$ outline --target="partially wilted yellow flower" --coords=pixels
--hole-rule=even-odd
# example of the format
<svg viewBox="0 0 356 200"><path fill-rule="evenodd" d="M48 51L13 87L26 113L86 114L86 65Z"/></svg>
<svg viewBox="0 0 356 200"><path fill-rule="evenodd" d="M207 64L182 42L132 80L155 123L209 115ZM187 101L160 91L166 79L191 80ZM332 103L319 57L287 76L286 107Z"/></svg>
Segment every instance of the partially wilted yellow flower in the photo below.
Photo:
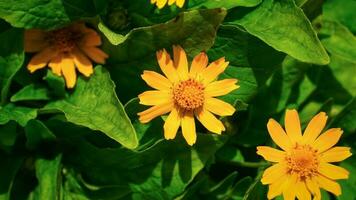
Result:
<svg viewBox="0 0 356 200"><path fill-rule="evenodd" d="M167 3L168 1L168 5L171 5L175 3L178 7L182 8L184 4L185 0L151 0L152 5L153 4L157 4L155 5L160 9L164 7Z"/></svg>
<svg viewBox="0 0 356 200"><path fill-rule="evenodd" d="M194 115L209 131L219 134L226 129L221 121L216 118L213 114L224 116L230 116L235 112L235 108L229 104L214 97L225 95L238 88L236 79L227 79L215 81L218 76L225 70L229 63L223 58L217 60L208 65L208 57L203 51L193 59L190 70L188 68L188 63L185 51L179 46L173 46L174 59L173 62L165 49L157 52L157 59L160 67L165 76L153 71L144 71L142 77L149 86L157 90L146 91L139 95L140 103L144 105L153 106L142 112L138 113L139 119L142 123L147 123L156 117L170 112L164 124L164 135L166 139L174 139L179 128L181 125L183 136L189 145L193 145L196 141L196 132Z"/></svg>
<svg viewBox="0 0 356 200"><path fill-rule="evenodd" d="M97 46L101 45L101 38L94 30L86 27L84 23L75 23L70 26L56 30L50 31L45 31L37 29L25 30L25 42L24 47L26 52L39 52L33 56L27 66L28 70L32 73L39 69L46 67L48 65L52 69L53 73L59 76L64 76L67 88L72 88L75 86L77 77L76 73L76 69L85 76L89 77L93 72L93 67L89 58L97 63L104 64L108 55L97 47Z"/></svg>
<svg viewBox="0 0 356 200"><path fill-rule="evenodd" d="M273 140L282 150L278 150L267 146L261 146L257 147L257 153L269 161L275 163L264 172L261 182L269 185L268 199L272 199L283 193L284 200L294 200L296 196L300 200L310 200L312 195L314 200L321 200L320 187L338 196L341 194L341 187L335 180L348 178L349 172L343 168L329 163L342 161L352 155L349 147L333 147L339 140L343 131L339 128L332 128L320 134L324 128L327 120L326 114L322 112L313 117L307 126L302 136L299 117L296 110L287 110L285 118L285 132L278 122L272 119L269 120L267 127L270 135Z"/></svg>

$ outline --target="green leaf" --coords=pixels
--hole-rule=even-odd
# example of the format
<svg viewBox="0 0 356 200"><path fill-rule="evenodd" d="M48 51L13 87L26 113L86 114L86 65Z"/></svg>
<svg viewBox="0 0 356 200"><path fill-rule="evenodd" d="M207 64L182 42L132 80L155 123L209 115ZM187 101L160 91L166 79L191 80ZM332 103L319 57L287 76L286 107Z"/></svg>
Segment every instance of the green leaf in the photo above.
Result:
<svg viewBox="0 0 356 200"><path fill-rule="evenodd" d="M347 28L342 25L341 24L329 21L323 21L321 33L326 33L330 35L331 36L323 39L322 38L322 43L326 48L332 55L336 55L346 60L355 64L356 66L356 38Z"/></svg>
<svg viewBox="0 0 356 200"><path fill-rule="evenodd" d="M63 77L56 75L51 71L53 70L47 70L47 73L44 79L48 84L49 88L51 88L51 94L58 97L63 97L66 95L66 91L65 82L63 78Z"/></svg>
<svg viewBox="0 0 356 200"><path fill-rule="evenodd" d="M341 180L339 181L342 188L342 194L336 198L339 200L355 200L356 198L356 192L355 194L356 186L356 170L355 163L356 161L355 156L353 156L342 162L340 166L346 169L350 174L348 179L346 180ZM355 146L356 145L352 146L355 147Z"/></svg>
<svg viewBox="0 0 356 200"><path fill-rule="evenodd" d="M356 116L356 98L354 97L343 109L333 120L330 125L330 127L338 127L343 129L345 133L345 134L349 135L353 134L353 136L356 132L356 120L355 122Z"/></svg>
<svg viewBox="0 0 356 200"><path fill-rule="evenodd" d="M197 143L192 147L188 146L182 137L179 132L177 138L172 141L168 141L164 140L145 150L138 152L134 152L121 148L98 148L86 142L80 141L68 141L79 150L74 152L69 155L68 160L74 166L81 171L90 182L98 187L108 185L125 187L125 185L129 185L132 191L130 195L131 199L171 199L181 193L214 154L226 138L222 136L218 136L210 134L198 134Z"/></svg>
<svg viewBox="0 0 356 200"><path fill-rule="evenodd" d="M36 109L24 107L16 106L13 104L8 104L3 107L0 107L0 125L8 123L11 120L13 120L20 124L22 127L26 126L27 122L32 119L35 119L37 115L37 111Z"/></svg>
<svg viewBox="0 0 356 200"><path fill-rule="evenodd" d="M262 40L277 50L282 51L299 60L305 62L323 65L328 64L330 60L325 50L318 39L316 34L307 18L299 7L296 6L293 0L266 0L255 9L246 13L246 10L237 9L230 13L228 17L228 24L235 25L241 25L249 32Z"/></svg>
<svg viewBox="0 0 356 200"><path fill-rule="evenodd" d="M221 79L230 78L238 79L240 88L236 90L221 98L230 103L236 103L238 100L246 103L249 102L256 93L259 87L264 86L266 81L273 72L277 69L285 56L284 54L276 51L274 49L267 45L257 38L234 26L221 26L218 32L217 38L213 47L207 52L210 60L215 60L219 58L224 57L230 62L230 66L225 71L219 78Z"/></svg>
<svg viewBox="0 0 356 200"><path fill-rule="evenodd" d="M24 28L28 29L31 28L52 29L60 27L69 23L73 20L77 20L83 18L93 17L99 13L105 8L108 1L106 0L99 1L95 0L89 0L91 1L83 0L70 1L68 0L42 0L20 1L14 1L0 0L0 18L2 18L8 22L15 27Z"/></svg>
<svg viewBox="0 0 356 200"><path fill-rule="evenodd" d="M189 0L188 3L188 8L201 8L199 7L208 8L216 8L225 7L223 8L230 9L239 6L249 7L253 7L256 6L262 2L262 0L227 0L223 1L219 0Z"/></svg>
<svg viewBox="0 0 356 200"><path fill-rule="evenodd" d="M56 137L53 134L41 121L37 120L30 120L25 127L25 132L27 140L26 143L26 147L30 149L34 149L39 146L42 142L46 142L55 140Z"/></svg>
<svg viewBox="0 0 356 200"><path fill-rule="evenodd" d="M10 192L12 188L13 183L13 179L14 179L23 161L23 158L18 156L12 155L7 155L0 152L1 165L0 166L0 178L1 176L0 183L0 200L10 200Z"/></svg>
<svg viewBox="0 0 356 200"><path fill-rule="evenodd" d="M104 42L104 51L111 55L108 61L108 68L111 72L112 78L115 82L125 94L118 92L119 98L125 102L135 97L147 87L143 80L138 76L145 70L149 70L160 71L157 63L155 54L157 50L168 47L170 49L175 44L182 45L189 57L193 57L202 51L209 49L213 45L216 34L216 30L226 15L226 10L222 9L210 9L208 10L194 10L180 13L176 18L165 23L152 26L133 29L125 41L117 46L113 46L109 41Z"/></svg>
<svg viewBox="0 0 356 200"><path fill-rule="evenodd" d="M50 99L49 92L47 88L41 85L32 84L26 86L12 96L10 100L11 100L11 102L25 101L42 100L48 100Z"/></svg>
<svg viewBox="0 0 356 200"><path fill-rule="evenodd" d="M0 33L0 42L1 46L0 51L0 105L6 103L9 89L12 80L17 71L19 70L22 65L24 60L23 45L23 31L19 29L12 28Z"/></svg>
<svg viewBox="0 0 356 200"><path fill-rule="evenodd" d="M355 14L356 6L354 0L329 0L324 2L323 7L323 19L337 21L348 27L353 33L356 33L356 23L355 25L356 17L356 12Z"/></svg>
<svg viewBox="0 0 356 200"><path fill-rule="evenodd" d="M87 81L84 77L79 77L76 87L72 94L67 97L67 98L49 103L45 108L45 110L59 110L63 112L68 120L69 121L75 124L87 127L93 130L99 130L111 138L128 148L135 148L138 144L136 133L132 125L115 93L115 84L111 81L109 73L102 66L97 66L95 69L95 73Z"/></svg>
<svg viewBox="0 0 356 200"><path fill-rule="evenodd" d="M47 199L56 200L60 200L60 193L61 187L60 183L61 179L61 168L62 170L61 163L62 155L60 154L54 158L50 160L45 159L43 158L39 158L35 161L36 175L37 179L39 183L37 187L35 189L30 195L29 200Z"/></svg>

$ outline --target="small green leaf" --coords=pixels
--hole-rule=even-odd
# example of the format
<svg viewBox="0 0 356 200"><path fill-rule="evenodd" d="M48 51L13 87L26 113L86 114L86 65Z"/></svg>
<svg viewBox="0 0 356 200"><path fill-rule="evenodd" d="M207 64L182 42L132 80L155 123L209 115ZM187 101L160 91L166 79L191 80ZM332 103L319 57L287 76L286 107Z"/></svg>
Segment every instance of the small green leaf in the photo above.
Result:
<svg viewBox="0 0 356 200"><path fill-rule="evenodd" d="M61 177L61 165L62 155L59 154L54 158L52 160L48 160L43 158L39 158L35 161L36 175L39 184L31 194L29 200L47 199L56 200L60 200L60 196L61 184L60 185Z"/></svg>
<svg viewBox="0 0 356 200"><path fill-rule="evenodd" d="M266 0L255 9L247 13L241 10L237 9L229 14L228 19L228 24L235 25L241 25L249 32L262 40L277 50L282 51L299 60L305 62L323 65L328 64L330 61L329 57L318 38L309 21L300 8L296 6L293 0Z"/></svg>
<svg viewBox="0 0 356 200"><path fill-rule="evenodd" d="M75 90L67 98L49 103L45 108L51 110L59 110L63 112L68 120L69 121L75 124L84 126L94 130L98 130L101 131L109 137L120 143L127 148L135 148L138 144L136 133L132 125L115 93L115 86L105 68L98 66L95 69L95 73L87 81L84 77L79 77Z"/></svg>
<svg viewBox="0 0 356 200"><path fill-rule="evenodd" d="M27 122L32 119L35 119L37 115L37 110L32 108L23 107L17 106L13 104L8 104L3 107L0 107L0 125L8 123L11 120L13 120L20 124L22 127L26 126Z"/></svg>
<svg viewBox="0 0 356 200"><path fill-rule="evenodd" d="M10 100L11 100L11 102L25 101L42 100L48 100L50 99L49 92L47 88L40 85L31 84L26 86L12 96Z"/></svg>
<svg viewBox="0 0 356 200"><path fill-rule="evenodd" d="M65 86L65 82L63 78L63 77L56 75L51 71L53 70L47 70L47 73L44 79L48 84L51 89L51 94L58 97L64 97L66 94Z"/></svg>

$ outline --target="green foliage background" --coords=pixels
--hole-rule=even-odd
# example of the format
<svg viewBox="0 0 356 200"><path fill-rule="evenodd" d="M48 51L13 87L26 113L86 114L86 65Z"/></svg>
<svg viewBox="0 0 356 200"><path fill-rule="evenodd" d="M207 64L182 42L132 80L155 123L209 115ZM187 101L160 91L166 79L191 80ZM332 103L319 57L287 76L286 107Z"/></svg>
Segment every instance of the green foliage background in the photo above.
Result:
<svg viewBox="0 0 356 200"><path fill-rule="evenodd" d="M326 111L329 116L328 127L341 127L345 132L339 145L350 146L355 155L356 103L355 99L356 89L356 2L352 0L227 0L186 0L183 10L173 6L159 10L147 0L36 0L18 1L0 0L0 200L47 199L75 200L160 199L228 199L245 200L266 199L267 187L262 186L259 179L266 164L255 153L257 145L271 144L266 128L267 120L272 117L283 122L285 108L297 108L300 114L303 127L318 111ZM221 136L210 134L200 125L197 129L199 133L197 143L192 147L188 146L180 135L173 141L164 141L162 130L163 118L158 118L147 124L140 124L136 113L146 108L139 105L136 96L148 88L139 76L144 69L159 70L155 58L155 51L164 48L170 49L173 44L181 44L187 51L190 59L201 51L207 51L210 61L225 56L231 65L220 78L232 77L238 79L241 88L222 98L236 106L237 111L233 117L223 119L228 130ZM64 26L76 20L83 20L101 33L104 41L102 48L111 56L105 66L96 66L94 75L89 79L80 77L75 89L70 91L65 89L63 80L46 69L31 75L25 67L31 55L23 53L23 29L37 28L52 29ZM356 200L356 159L352 157L340 164L350 171L350 179L340 181L344 193L336 198L323 191L323 199Z"/></svg>

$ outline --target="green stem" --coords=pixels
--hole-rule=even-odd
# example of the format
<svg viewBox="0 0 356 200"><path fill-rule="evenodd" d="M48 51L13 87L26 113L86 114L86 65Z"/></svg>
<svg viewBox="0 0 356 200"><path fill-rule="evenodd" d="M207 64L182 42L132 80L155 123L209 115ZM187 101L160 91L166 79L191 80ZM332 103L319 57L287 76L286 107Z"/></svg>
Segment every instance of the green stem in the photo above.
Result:
<svg viewBox="0 0 356 200"><path fill-rule="evenodd" d="M267 162L232 162L234 161L228 163L230 164L241 167L254 168L256 168L265 167L269 165Z"/></svg>

